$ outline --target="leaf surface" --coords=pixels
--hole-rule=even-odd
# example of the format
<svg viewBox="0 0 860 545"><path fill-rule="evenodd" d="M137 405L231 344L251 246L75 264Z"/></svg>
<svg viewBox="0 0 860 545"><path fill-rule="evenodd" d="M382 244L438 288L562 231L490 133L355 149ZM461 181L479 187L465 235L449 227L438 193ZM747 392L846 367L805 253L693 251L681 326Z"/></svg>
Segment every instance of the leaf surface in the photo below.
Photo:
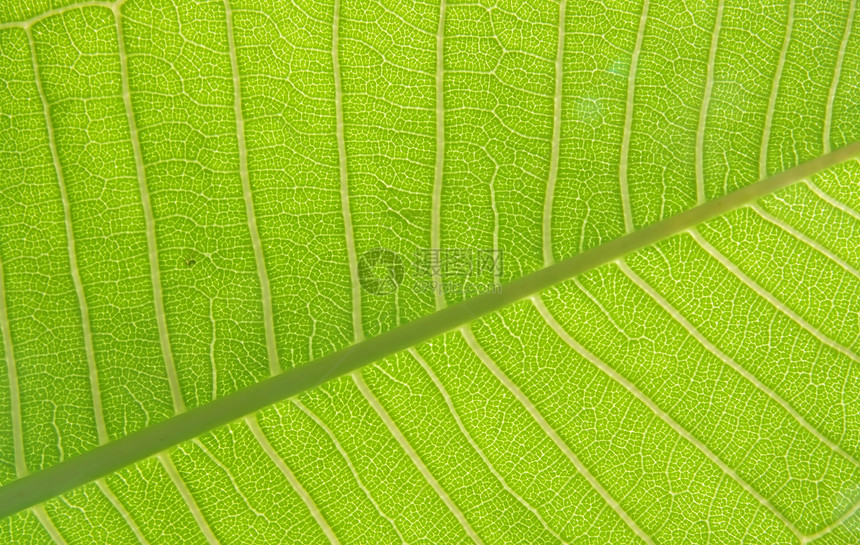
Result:
<svg viewBox="0 0 860 545"><path fill-rule="evenodd" d="M758 5L730 0L697 1L436 3L342 0L266 5L256 0L72 2L41 0L0 6L0 169L0 322L6 365L0 386L0 541L14 543L855 543L860 537L860 147L860 47L856 0L787 0Z"/></svg>

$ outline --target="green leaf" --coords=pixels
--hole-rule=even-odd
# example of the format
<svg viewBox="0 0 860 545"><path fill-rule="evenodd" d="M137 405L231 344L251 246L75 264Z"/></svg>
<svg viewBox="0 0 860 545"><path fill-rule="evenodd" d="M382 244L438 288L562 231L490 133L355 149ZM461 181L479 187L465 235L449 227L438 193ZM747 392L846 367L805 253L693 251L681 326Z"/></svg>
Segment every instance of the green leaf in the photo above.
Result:
<svg viewBox="0 0 860 545"><path fill-rule="evenodd" d="M122 0L118 1L16 0L0 6L0 338L7 366L0 376L0 543L854 543L860 539L860 197L860 48L856 0L698 1L423 3L359 0L267 4L258 0Z"/></svg>

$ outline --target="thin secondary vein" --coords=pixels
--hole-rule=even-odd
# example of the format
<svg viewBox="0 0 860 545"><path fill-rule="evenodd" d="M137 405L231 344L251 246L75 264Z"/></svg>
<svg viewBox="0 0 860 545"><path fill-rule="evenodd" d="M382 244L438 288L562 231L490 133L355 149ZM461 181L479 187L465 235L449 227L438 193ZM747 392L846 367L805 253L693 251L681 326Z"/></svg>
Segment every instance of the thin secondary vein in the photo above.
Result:
<svg viewBox="0 0 860 545"><path fill-rule="evenodd" d="M843 202L832 197L826 193L811 180L803 180L806 182L806 186L822 200L831 206L847 214L858 221L860 221L860 212L852 208Z"/></svg>
<svg viewBox="0 0 860 545"><path fill-rule="evenodd" d="M266 522L272 522L265 515L265 514L254 507L247 496L242 490L236 479L230 469L222 462L197 438L191 442L202 451L227 477L236 493L249 510L257 517L266 520Z"/></svg>
<svg viewBox="0 0 860 545"><path fill-rule="evenodd" d="M543 252L543 259L546 266L551 265L554 261L552 246L552 210L556 183L557 181L560 152L562 116L563 81L563 70L565 35L566 7L566 0L561 0L559 6L559 13L557 47L557 51L555 63L555 81L552 143L549 172L544 203L542 226Z"/></svg>
<svg viewBox="0 0 860 545"><path fill-rule="evenodd" d="M796 409L778 394L764 384L754 375L727 355L709 340L691 323L661 294L630 268L624 260L620 259L617 264L621 271L649 296L706 349L734 370L780 406L799 423L801 427L833 451L854 465L860 468L860 461L845 451L837 444L828 438L814 426L798 413Z"/></svg>
<svg viewBox="0 0 860 545"><path fill-rule="evenodd" d="M246 215L255 259L255 264L261 289L263 317L270 375L276 375L282 371L279 358L275 333L271 292L264 254L257 224L249 171L244 118L242 106L241 84L233 26L233 14L230 0L224 0L228 48L231 64L234 100L234 109L239 157L239 171L243 192Z"/></svg>
<svg viewBox="0 0 860 545"><path fill-rule="evenodd" d="M436 150L434 180L431 207L431 252L441 249L441 209L442 187L444 174L445 134L444 81L444 36L447 4L446 0L441 0L438 25L436 37L436 68L435 81L436 103L435 113L436 117ZM430 266L433 273L435 305L437 309L444 308L446 304L442 282L441 274L438 267Z"/></svg>
<svg viewBox="0 0 860 545"><path fill-rule="evenodd" d="M100 490L118 512L132 531L138 541L142 545L148 545L148 543L140 528L134 519L108 486L104 479L100 479L95 482Z"/></svg>
<svg viewBox="0 0 860 545"><path fill-rule="evenodd" d="M55 525L53 521L45 510L43 506L40 505L33 508L32 511L42 526L47 532L56 545L67 545L67 542Z"/></svg>
<svg viewBox="0 0 860 545"><path fill-rule="evenodd" d="M719 0L716 17L711 39L707 66L706 81L702 103L700 107L696 134L695 155L695 166L697 197L697 204L702 204L706 201L704 175L704 138L708 111L713 92L716 57L724 10L724 0Z"/></svg>
<svg viewBox="0 0 860 545"><path fill-rule="evenodd" d="M339 540L328 522L324 517L318 507L304 487L300 483L286 463L275 450L259 426L257 421L256 416L250 416L245 418L245 422L260 445L266 454L277 467L306 506L317 524L332 544L338 544Z"/></svg>
<svg viewBox="0 0 860 545"><path fill-rule="evenodd" d="M83 334L88 370L95 422L99 444L105 444L110 440L105 424L97 369L96 365L87 303L78 267L74 235L72 223L70 202L56 143L53 124L50 113L50 106L43 87L36 54L35 43L31 29L27 27L26 32L29 41L36 87L41 100L47 130L49 145L57 178L64 216L65 230L70 268L70 272L78 302L82 323Z"/></svg>
<svg viewBox="0 0 860 545"><path fill-rule="evenodd" d="M639 59L645 32L650 0L644 0L635 43L628 76L624 127L623 131L619 167L619 179L624 220L625 232L629 233L634 230L628 182L628 167L633 118L635 91L635 82Z"/></svg>
<svg viewBox="0 0 860 545"><path fill-rule="evenodd" d="M776 103L782 75L789 45L791 38L794 18L795 0L790 0L789 9L784 38L777 64L768 104L760 150L759 161L759 179L764 179L767 175L767 160L769 143Z"/></svg>
<svg viewBox="0 0 860 545"><path fill-rule="evenodd" d="M341 0L335 0L332 30L332 60L335 97L336 128L342 213L344 224L347 254L351 281L352 311L352 321L354 342L361 342L364 338L362 319L362 309L360 279L354 237L354 230L351 217L346 150L344 128L342 83L341 85L341 70L338 53Z"/></svg>
<svg viewBox="0 0 860 545"><path fill-rule="evenodd" d="M336 449L344 459L359 487L374 507L378 514L390 523L393 529L400 539L403 544L407 542L399 530L395 521L383 512L381 508L374 499L370 491L364 484L350 457L337 438L333 431L312 411L307 407L297 398L292 398L291 401L295 406L313 420L315 424L322 429L333 443Z"/></svg>
<svg viewBox="0 0 860 545"><path fill-rule="evenodd" d="M3 341L9 386L12 432L13 438L14 462L17 476L22 477L28 473L24 449L19 385L16 360L15 358L6 303L5 281L2 258L0 258L0 333Z"/></svg>
<svg viewBox="0 0 860 545"><path fill-rule="evenodd" d="M549 525L533 505L529 503L512 489L504 478L496 469L465 427L459 415L447 390L429 365L415 348L410 348L409 352L427 374L442 396L460 431L472 448L479 456L491 473L508 493L518 502L533 514L546 531L552 535L559 543L566 543Z"/></svg>
<svg viewBox="0 0 860 545"><path fill-rule="evenodd" d="M856 8L856 0L850 0L849 9L846 23L834 69L834 73L825 106L825 112L823 130L823 149L824 153L828 153L831 149L831 133L833 110L836 94L840 79L845 55L852 30L853 21Z"/></svg>
<svg viewBox="0 0 860 545"><path fill-rule="evenodd" d="M798 539L802 539L802 534L784 515L773 506L769 500L756 490L698 439L678 423L635 385L576 341L555 319L538 296L533 296L532 300L535 307L549 326L560 338L580 355L621 386L645 405L660 419L701 452L713 463L719 467L722 471L756 499L762 505L778 518Z"/></svg>
<svg viewBox="0 0 860 545"><path fill-rule="evenodd" d="M461 525L469 538L479 545L483 543L464 515L431 473L419 456L396 425L393 420L367 385L360 373L356 372L352 376L355 384L377 414L384 423L386 427L425 479L445 504Z"/></svg>
<svg viewBox="0 0 860 545"><path fill-rule="evenodd" d="M489 188L490 202L493 215L493 227L492 250L495 252L500 252L499 240L500 218L499 211L496 200L496 192L495 183L498 175L499 167L495 160L494 170L489 183ZM494 286L500 287L501 283L501 274L494 274L493 277ZM442 294L444 298L444 289Z"/></svg>
<svg viewBox="0 0 860 545"><path fill-rule="evenodd" d="M70 4L43 12L28 19L23 21L11 21L0 24L0 30L11 28L19 28L26 29L43 20L52 16L59 15L78 9L89 7L103 7L112 9L126 0L120 0L117 2L106 2L95 0L81 2Z"/></svg>
<svg viewBox="0 0 860 545"><path fill-rule="evenodd" d="M198 527L210 545L219 545L219 541L215 536L194 498L179 474L172 461L166 453L162 452L156 456L165 469L174 485L179 492L184 502L191 513Z"/></svg>
<svg viewBox="0 0 860 545"><path fill-rule="evenodd" d="M826 257L845 271L859 280L860 280L860 272L856 268L849 264L818 242L782 220L770 214L754 203L750 208L766 221L776 226L801 242L805 244Z"/></svg>
<svg viewBox="0 0 860 545"><path fill-rule="evenodd" d="M804 545L812 542L828 534L843 524L857 514L860 510L860 500L848 509L838 518L830 524L816 533L803 537L800 541L801 545Z"/></svg>
<svg viewBox="0 0 860 545"><path fill-rule="evenodd" d="M504 385L525 409L542 430L562 452L591 486L613 510L630 529L648 545L654 545L653 541L649 535L641 529L638 525L581 461L568 445L545 419L533 403L505 373L501 370L480 345L469 327L465 326L460 328L460 332L470 348L500 383Z"/></svg>
<svg viewBox="0 0 860 545"><path fill-rule="evenodd" d="M842 202L834 198L819 188L815 183L810 180L805 180L806 185L820 198L832 206L860 221L860 211L854 209Z"/></svg>
<svg viewBox="0 0 860 545"><path fill-rule="evenodd" d="M826 336L779 300L772 294L763 288L748 276L735 264L707 241L696 229L692 228L688 231L695 241L709 254L719 262L745 285L767 301L778 310L801 327L810 333L822 343L845 355L856 362L860 363L860 357L851 350Z"/></svg>
<svg viewBox="0 0 860 545"><path fill-rule="evenodd" d="M154 307L160 345L165 364L167 378L175 413L183 412L185 408L170 342L163 302L160 267L158 257L158 247L155 229L155 219L153 213L137 126L131 99L128 71L128 57L124 39L121 7L117 5L113 9L116 27L120 64L122 95L129 129L144 217L151 282L153 287Z"/></svg>

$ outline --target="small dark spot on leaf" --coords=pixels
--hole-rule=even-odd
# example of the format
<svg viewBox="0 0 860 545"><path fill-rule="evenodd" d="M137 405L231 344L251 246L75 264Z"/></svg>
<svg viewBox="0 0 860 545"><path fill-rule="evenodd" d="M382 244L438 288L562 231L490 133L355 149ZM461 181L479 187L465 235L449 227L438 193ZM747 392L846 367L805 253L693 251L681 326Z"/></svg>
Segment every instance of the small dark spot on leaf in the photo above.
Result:
<svg viewBox="0 0 860 545"><path fill-rule="evenodd" d="M192 268L200 262L202 256L199 252L195 250L190 249L183 252L181 259L179 264L181 268L190 269Z"/></svg>

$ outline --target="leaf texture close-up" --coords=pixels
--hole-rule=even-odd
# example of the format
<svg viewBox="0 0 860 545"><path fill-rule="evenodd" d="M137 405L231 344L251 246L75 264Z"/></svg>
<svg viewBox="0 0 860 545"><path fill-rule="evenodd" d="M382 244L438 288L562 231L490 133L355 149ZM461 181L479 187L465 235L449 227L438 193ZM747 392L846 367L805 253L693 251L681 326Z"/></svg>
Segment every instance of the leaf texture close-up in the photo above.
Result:
<svg viewBox="0 0 860 545"><path fill-rule="evenodd" d="M0 21L0 353L0 544L540 544L778 544L855 545L860 543L860 9L858 0L276 0L2 0Z"/></svg>

